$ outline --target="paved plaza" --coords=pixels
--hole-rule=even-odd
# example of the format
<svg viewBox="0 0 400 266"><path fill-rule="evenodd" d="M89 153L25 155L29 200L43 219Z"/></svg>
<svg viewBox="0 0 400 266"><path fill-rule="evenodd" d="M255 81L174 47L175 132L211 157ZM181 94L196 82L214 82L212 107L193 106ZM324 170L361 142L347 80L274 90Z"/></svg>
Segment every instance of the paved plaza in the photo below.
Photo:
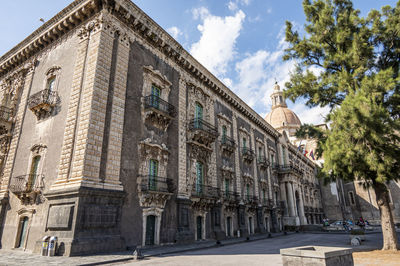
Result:
<svg viewBox="0 0 400 266"><path fill-rule="evenodd" d="M139 265L172 265L176 266L183 265L249 265L253 266L260 265L282 265L279 250L285 248L308 245L314 245L344 247L351 247L349 244L349 238L347 234L333 233L294 233L286 235L277 234L272 238L263 238L258 240L238 243L226 242L221 247L215 247L213 243L209 242L205 242L194 245L188 245L184 247L160 247L155 249L144 251L145 259L138 261L134 261L130 252L120 253L105 255L70 257L42 257L38 255L26 253L18 251L8 251L0 250L0 265ZM382 244L382 238L380 233L372 233L367 235L367 239L362 246L355 247L355 251L378 249ZM193 250L184 252L178 251L185 248ZM164 255L156 255L161 253L169 253ZM212 245L212 247L208 248L205 247Z"/></svg>

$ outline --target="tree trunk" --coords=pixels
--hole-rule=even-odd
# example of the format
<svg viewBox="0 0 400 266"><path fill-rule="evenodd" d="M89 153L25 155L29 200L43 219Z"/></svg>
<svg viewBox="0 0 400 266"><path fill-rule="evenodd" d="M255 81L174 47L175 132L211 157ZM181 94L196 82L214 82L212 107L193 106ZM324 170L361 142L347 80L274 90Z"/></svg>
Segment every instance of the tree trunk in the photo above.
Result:
<svg viewBox="0 0 400 266"><path fill-rule="evenodd" d="M376 196L376 200L380 211L380 217L382 229L383 239L383 245L382 250L398 250L398 239L394 224L393 215L389 203L389 194L387 188L384 184L378 183L374 183L374 188Z"/></svg>

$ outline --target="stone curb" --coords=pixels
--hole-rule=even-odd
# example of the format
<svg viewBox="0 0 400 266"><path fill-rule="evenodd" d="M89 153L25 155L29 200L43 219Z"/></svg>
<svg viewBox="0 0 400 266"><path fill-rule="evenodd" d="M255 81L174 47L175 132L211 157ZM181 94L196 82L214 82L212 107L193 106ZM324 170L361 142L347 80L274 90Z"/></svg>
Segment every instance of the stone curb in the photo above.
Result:
<svg viewBox="0 0 400 266"><path fill-rule="evenodd" d="M248 240L243 238L237 241L232 241L227 243L215 244L214 243L209 245L210 246L196 247L171 251L159 252L161 253L153 254L143 254L143 258L154 257L165 255L173 254L176 253L194 251L203 250L211 248L221 247L226 246L243 243L247 242L251 242L268 239L268 234L264 237L257 238L251 239L251 238ZM92 266L101 265L120 262L133 260L133 256L130 258L117 259L111 260L86 264L82 264L79 266ZM275 238L285 236L283 233L282 234L272 235L272 237L270 238ZM293 234L293 233L289 231L287 235Z"/></svg>

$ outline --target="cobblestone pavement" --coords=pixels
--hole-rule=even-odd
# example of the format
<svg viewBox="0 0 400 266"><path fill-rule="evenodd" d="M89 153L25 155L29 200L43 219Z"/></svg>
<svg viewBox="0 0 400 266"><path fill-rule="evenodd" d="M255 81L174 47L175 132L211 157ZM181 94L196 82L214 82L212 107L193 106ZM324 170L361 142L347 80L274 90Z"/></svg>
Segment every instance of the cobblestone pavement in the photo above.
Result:
<svg viewBox="0 0 400 266"><path fill-rule="evenodd" d="M173 266L188 265L249 265L253 266L262 265L282 265L279 250L285 248L308 245L334 246L341 247L350 247L348 235L331 233L324 234L318 233L295 233L284 236L281 234L265 240L265 236L259 236L262 240L244 242L233 244L233 240L222 242L223 246L215 247L215 241L206 241L202 243L177 247L162 247L143 251L144 255L146 256L144 260L136 261L130 260L132 257L131 252L119 253L103 255L72 257L45 257L20 251L8 251L0 250L0 265L112 265L165 265L169 265ZM368 250L380 248L382 244L382 238L380 233L375 234L367 234L367 240L360 246L355 248L355 250ZM203 249L182 252L182 248L191 249ZM159 253L169 253L157 256Z"/></svg>

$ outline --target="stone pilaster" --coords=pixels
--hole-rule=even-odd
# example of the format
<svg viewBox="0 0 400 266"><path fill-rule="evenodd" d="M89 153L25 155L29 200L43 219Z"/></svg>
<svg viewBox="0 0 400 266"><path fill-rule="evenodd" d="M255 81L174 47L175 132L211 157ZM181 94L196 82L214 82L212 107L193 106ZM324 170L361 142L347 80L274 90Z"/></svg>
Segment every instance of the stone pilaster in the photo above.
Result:
<svg viewBox="0 0 400 266"><path fill-rule="evenodd" d="M258 184L259 186L259 181L257 167L257 161L259 154L258 154L256 142L254 134L254 128L251 128L250 131L250 136L253 147L255 154L255 158L254 158L252 163L253 165L253 169L254 187L254 195L258 197L260 199L259 189Z"/></svg>
<svg viewBox="0 0 400 266"><path fill-rule="evenodd" d="M288 216L289 215L288 210L288 202L285 190L285 183L283 182L281 183L280 184L280 190L281 196L281 200L284 201L285 207L284 212L284 216Z"/></svg>
<svg viewBox="0 0 400 266"><path fill-rule="evenodd" d="M239 146L240 141L238 135L237 122L237 118L234 114L232 117L233 138L237 144L237 147L236 147L234 156L235 160L235 166L236 186L237 192L241 197L241 176L240 161L239 157L240 145Z"/></svg>
<svg viewBox="0 0 400 266"><path fill-rule="evenodd" d="M187 151L186 135L187 126L186 119L187 113L186 115L187 110L186 95L186 81L182 77L179 79L178 108L178 130L179 134L178 139L178 150L179 148L178 157L178 197L184 198L188 198L189 196L187 193L187 182L189 173L187 173Z"/></svg>
<svg viewBox="0 0 400 266"><path fill-rule="evenodd" d="M66 132L64 136L64 142L58 179L51 189L57 189L65 186L78 187L82 186L89 187L122 190L122 188L115 180L109 184L99 178L101 155L103 140L105 115L107 104L107 98L110 79L113 41L114 37L109 24L106 20L105 14L101 14L101 16L90 21L82 29L80 33L82 40L79 45L79 50L75 67L73 81L72 90L67 119ZM119 83L117 90L120 94L123 89ZM112 175L110 180L115 179L116 172L110 172ZM116 105L121 105L121 99L117 99ZM122 67L128 63L119 61ZM121 119L117 123L121 124ZM113 147L113 151L118 148Z"/></svg>
<svg viewBox="0 0 400 266"><path fill-rule="evenodd" d="M290 217L294 217L295 216L294 201L294 197L291 183L290 182L286 182L286 184L288 195L289 214Z"/></svg>
<svg viewBox="0 0 400 266"><path fill-rule="evenodd" d="M81 101L82 85L85 77L86 67L86 63L88 59L88 48L94 44L90 44L89 33L85 27L79 32L80 41L77 48L77 54L74 69L72 80L72 84L67 116L64 136L60 162L57 180L52 188L56 188L64 186L69 178L75 145L75 137L77 133Z"/></svg>
<svg viewBox="0 0 400 266"><path fill-rule="evenodd" d="M124 122L125 102L128 66L129 54L129 39L124 35L119 35L119 43L117 53L114 82L114 90L112 102L112 109L111 113L109 137L107 152L108 152L106 168L106 174L104 182L108 184L111 187L115 187L116 189L120 189L121 182L119 181L122 143L123 129Z"/></svg>
<svg viewBox="0 0 400 266"><path fill-rule="evenodd" d="M218 144L218 137L211 146L212 148L212 152L210 158L209 173L210 181L210 185L216 188L218 183L217 178L216 153L216 147ZM215 125L215 117L214 104L214 100L212 100L212 104L210 106L210 111L209 109L210 115L210 121L212 125Z"/></svg>

